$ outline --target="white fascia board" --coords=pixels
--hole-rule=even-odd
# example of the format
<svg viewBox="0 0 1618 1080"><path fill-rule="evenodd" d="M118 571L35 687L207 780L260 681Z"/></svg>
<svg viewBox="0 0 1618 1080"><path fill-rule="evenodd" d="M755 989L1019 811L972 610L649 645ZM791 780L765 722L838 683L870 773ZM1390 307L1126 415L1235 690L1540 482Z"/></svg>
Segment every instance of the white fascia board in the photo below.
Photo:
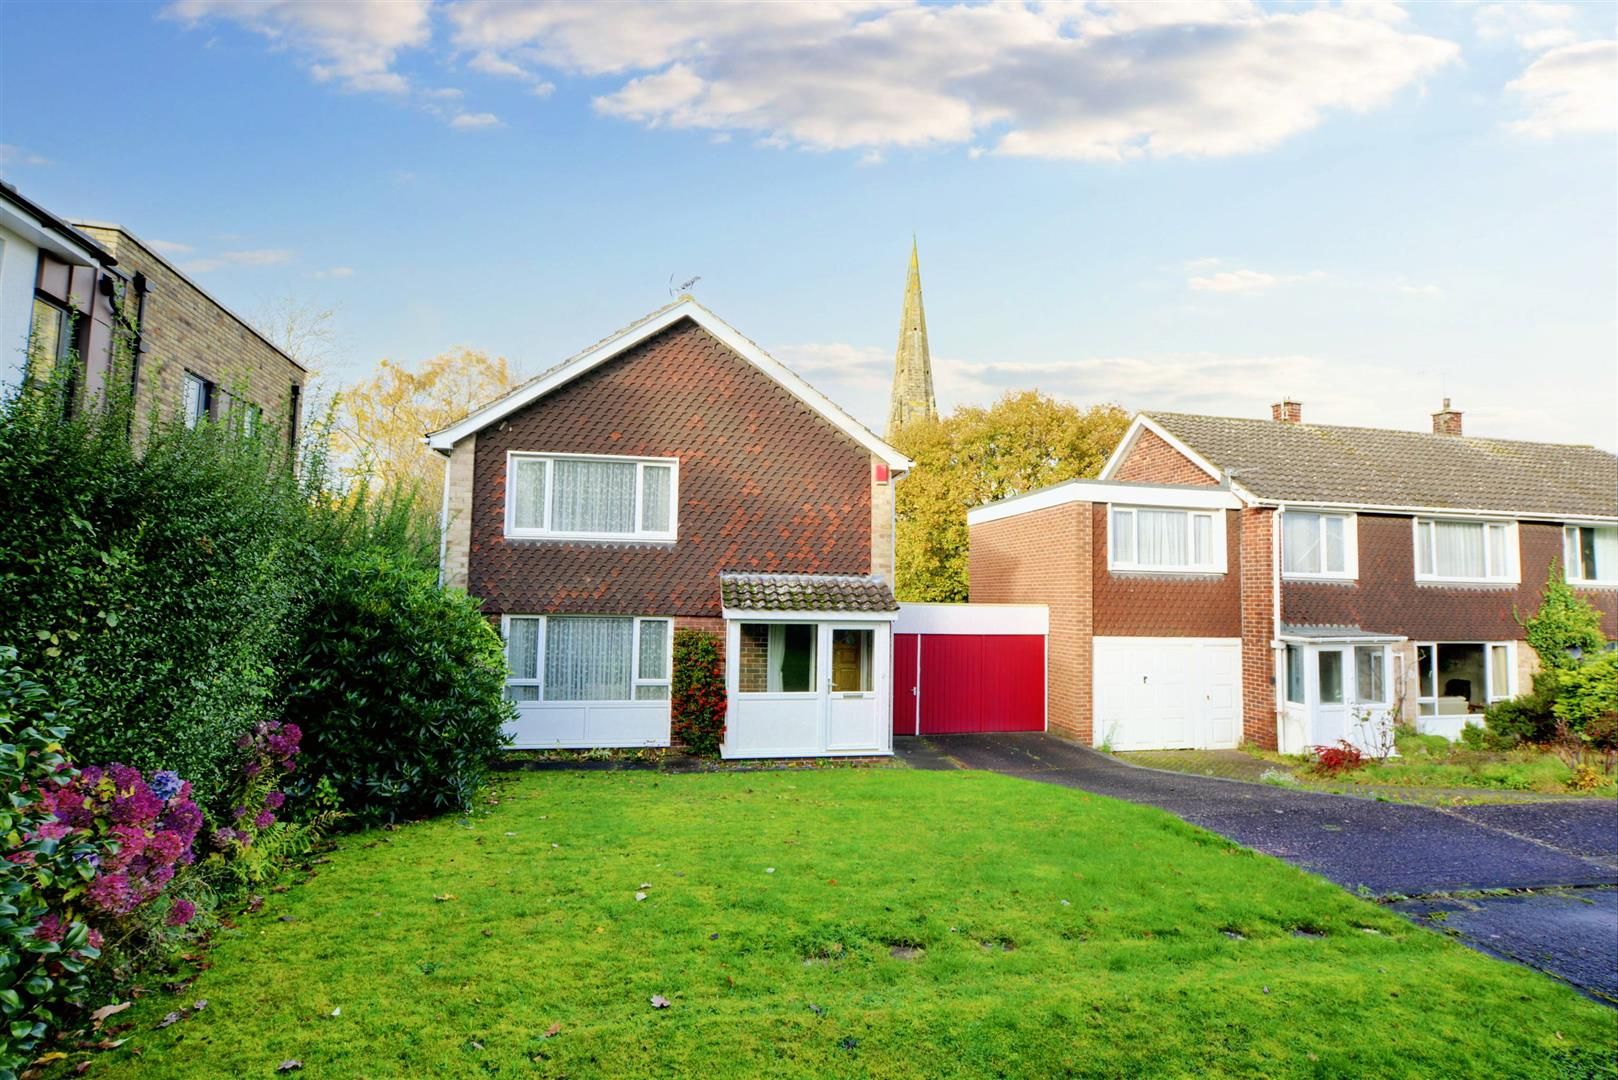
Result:
<svg viewBox="0 0 1618 1080"><path fill-rule="evenodd" d="M1285 500L1254 497L1250 501L1252 505L1287 510L1403 515L1437 518L1496 521L1528 521L1573 524L1618 525L1618 516L1607 517L1562 515L1550 512L1523 512L1494 509L1479 509L1311 500Z"/></svg>
<svg viewBox="0 0 1618 1080"><path fill-rule="evenodd" d="M1361 634L1355 635L1346 634L1337 636L1312 636L1283 632L1278 635L1276 640L1285 644L1325 644L1332 645L1355 644L1396 644L1408 640L1405 636L1395 635Z"/></svg>
<svg viewBox="0 0 1618 1080"><path fill-rule="evenodd" d="M893 622L900 614L896 611L887 612L865 611L830 611L758 610L722 608L722 616L726 621L821 623L848 622Z"/></svg>
<svg viewBox="0 0 1618 1080"><path fill-rule="evenodd" d="M1223 482L1224 478L1221 470L1145 414L1141 413L1135 417L1116 451L1097 478L1102 481L1111 481L1114 473L1118 470L1137 440L1142 430L1150 431L1185 457L1215 481Z"/></svg>
<svg viewBox="0 0 1618 1080"><path fill-rule="evenodd" d="M478 410L456 424L426 435L428 447L447 454L455 443L531 403L678 322L688 317L833 425L899 473L908 472L915 464L718 316L688 297L649 315L610 338L577 355L538 378Z"/></svg>
<svg viewBox="0 0 1618 1080"><path fill-rule="evenodd" d="M85 247L74 243L59 233L47 227L37 219L4 201L0 201L0 225L12 231L33 245L77 265L94 266L101 264L102 257Z"/></svg>
<svg viewBox="0 0 1618 1080"><path fill-rule="evenodd" d="M1234 510L1243 507L1243 500L1231 489L1189 485L1162 485L1108 482L1101 480L1074 480L969 510L967 517L969 526L986 523L1058 506L1081 502L1203 510L1223 509Z"/></svg>
<svg viewBox="0 0 1618 1080"><path fill-rule="evenodd" d="M1049 628L1049 608L1043 604L929 603L901 603L894 632L939 635L1047 635Z"/></svg>

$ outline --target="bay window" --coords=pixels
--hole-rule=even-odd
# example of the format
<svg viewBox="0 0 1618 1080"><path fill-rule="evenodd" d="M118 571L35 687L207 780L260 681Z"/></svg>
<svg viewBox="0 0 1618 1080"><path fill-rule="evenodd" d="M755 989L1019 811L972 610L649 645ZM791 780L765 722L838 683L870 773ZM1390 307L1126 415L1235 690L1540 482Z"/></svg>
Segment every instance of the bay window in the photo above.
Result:
<svg viewBox="0 0 1618 1080"><path fill-rule="evenodd" d="M505 619L507 656L510 675L506 694L514 702L598 702L663 701L669 698L671 627L668 619L594 616L509 616Z"/></svg>
<svg viewBox="0 0 1618 1080"><path fill-rule="evenodd" d="M1512 697L1515 683L1515 644L1503 642L1431 642L1417 644L1418 712L1425 716L1464 715L1482 713L1490 703Z"/></svg>
<svg viewBox="0 0 1618 1080"><path fill-rule="evenodd" d="M1414 522L1415 578L1419 581L1513 582L1518 581L1517 531L1515 523L1417 518Z"/></svg>
<svg viewBox="0 0 1618 1080"><path fill-rule="evenodd" d="M1618 585L1618 526L1569 526L1564 527L1564 572L1568 583L1590 585Z"/></svg>
<svg viewBox="0 0 1618 1080"><path fill-rule="evenodd" d="M1288 510L1282 516L1283 544L1283 572L1289 577L1354 578L1357 574L1355 520L1352 515Z"/></svg>
<svg viewBox="0 0 1618 1080"><path fill-rule="evenodd" d="M1109 547L1109 565L1112 569L1150 572L1221 573L1225 571L1226 560L1223 512L1141 507L1113 507L1110 512Z"/></svg>
<svg viewBox="0 0 1618 1080"><path fill-rule="evenodd" d="M507 461L507 537L551 537L608 540L673 541L676 533L678 463L676 459L510 453Z"/></svg>

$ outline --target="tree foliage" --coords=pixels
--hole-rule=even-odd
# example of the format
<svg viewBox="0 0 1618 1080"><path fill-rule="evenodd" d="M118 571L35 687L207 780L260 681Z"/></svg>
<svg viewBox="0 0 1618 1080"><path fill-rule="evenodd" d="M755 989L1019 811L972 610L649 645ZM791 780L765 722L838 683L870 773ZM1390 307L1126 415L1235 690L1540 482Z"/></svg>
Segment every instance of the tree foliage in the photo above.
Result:
<svg viewBox="0 0 1618 1080"><path fill-rule="evenodd" d="M423 445L422 435L453 423L515 386L507 361L474 349L456 348L425 360L416 371L384 358L375 376L340 393L337 419L332 431L332 448L341 468L351 479L362 480L379 492L414 490L422 507L436 508L442 495L443 458Z"/></svg>
<svg viewBox="0 0 1618 1080"><path fill-rule="evenodd" d="M1129 424L1129 415L1115 404L1080 408L1035 391L1009 392L989 408L960 407L948 419L914 421L892 435L893 444L917 463L897 487L897 596L906 601L958 602L968 599L966 511L972 507L1074 478L1093 477L1103 468Z"/></svg>
<svg viewBox="0 0 1618 1080"><path fill-rule="evenodd" d="M1544 666L1568 670L1579 667L1579 658L1571 652L1576 649L1583 654L1595 653L1605 645L1606 639L1601 629L1601 616L1598 610L1569 586L1559 568L1553 564L1543 595L1541 606L1535 614L1522 621L1526 640L1535 650Z"/></svg>

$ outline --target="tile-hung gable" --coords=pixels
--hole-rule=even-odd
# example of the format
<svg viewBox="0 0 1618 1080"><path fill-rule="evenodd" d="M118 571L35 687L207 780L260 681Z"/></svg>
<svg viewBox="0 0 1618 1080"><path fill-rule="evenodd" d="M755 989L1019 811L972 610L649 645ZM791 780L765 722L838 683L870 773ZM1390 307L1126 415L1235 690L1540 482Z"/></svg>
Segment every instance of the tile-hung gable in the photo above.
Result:
<svg viewBox="0 0 1618 1080"><path fill-rule="evenodd" d="M1229 477L1233 484L1264 500L1335 505L1489 512L1557 518L1618 517L1618 457L1589 446L1553 444L1369 428L1295 423L1150 411L1142 415Z"/></svg>

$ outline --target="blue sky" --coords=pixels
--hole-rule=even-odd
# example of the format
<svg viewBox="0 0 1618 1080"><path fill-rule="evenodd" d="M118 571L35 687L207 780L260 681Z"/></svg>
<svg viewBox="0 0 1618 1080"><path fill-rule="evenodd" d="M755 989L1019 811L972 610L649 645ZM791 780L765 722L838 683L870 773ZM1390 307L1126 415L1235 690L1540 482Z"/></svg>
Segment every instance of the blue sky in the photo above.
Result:
<svg viewBox="0 0 1618 1080"><path fill-rule="evenodd" d="M1309 420L1421 429L1446 392L1465 413L1468 433L1618 445L1617 7L1609 5L946 5L533 5L419 0L0 4L0 175L64 216L118 221L153 242L230 306L254 314L281 296L338 308L332 379L355 379L384 356L408 363L460 344L489 350L532 374L668 300L668 280L702 276L695 295L870 424L882 421L911 231L918 236L940 404L986 403L1008 388L1034 386L1073 400L1259 416L1283 393L1302 398Z"/></svg>

